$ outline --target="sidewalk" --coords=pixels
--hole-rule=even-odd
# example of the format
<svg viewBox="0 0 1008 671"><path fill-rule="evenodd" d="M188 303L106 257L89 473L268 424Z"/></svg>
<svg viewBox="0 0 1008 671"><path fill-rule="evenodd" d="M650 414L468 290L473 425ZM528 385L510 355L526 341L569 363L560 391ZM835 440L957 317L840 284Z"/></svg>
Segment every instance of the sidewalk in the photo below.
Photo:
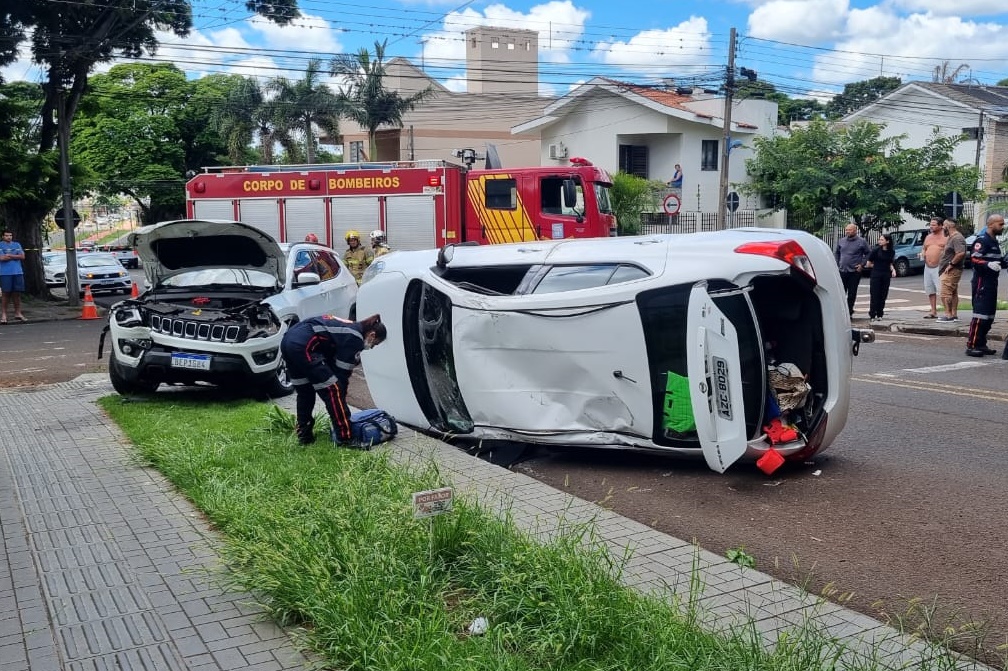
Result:
<svg viewBox="0 0 1008 671"><path fill-rule="evenodd" d="M271 671L308 668L313 660L299 650L292 637L263 616L253 595L224 590L216 577L222 569L215 554L220 540L199 513L157 472L137 464L123 435L98 408L94 400L112 391L104 374L90 374L67 383L27 390L0 390L0 431L5 437L0 454L0 528L3 540L3 560L0 564L0 664L5 671L164 669ZM620 556L628 547L633 552L623 578L628 586L667 598L689 596L691 570L697 568L703 587L698 601L705 625L717 630L736 627L751 620L769 647L776 644L778 632L812 621L848 646L850 667L869 654L889 668L900 668L931 656L926 646L871 618L819 599L781 582L526 477L404 428L388 449L401 464L436 461L459 495L474 497L491 511L506 511L520 527L539 538L550 538L565 523L594 520L599 540ZM987 669L964 658L957 669ZM281 404L290 409L294 401L290 396Z"/></svg>

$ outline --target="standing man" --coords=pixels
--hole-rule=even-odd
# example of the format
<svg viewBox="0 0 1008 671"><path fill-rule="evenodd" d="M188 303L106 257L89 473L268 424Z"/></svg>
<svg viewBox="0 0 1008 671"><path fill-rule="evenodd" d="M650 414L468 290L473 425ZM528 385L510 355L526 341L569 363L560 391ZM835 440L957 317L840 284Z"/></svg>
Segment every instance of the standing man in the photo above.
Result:
<svg viewBox="0 0 1008 671"><path fill-rule="evenodd" d="M370 237L371 241L373 258L377 258L391 251L387 243L384 231L377 229L370 233Z"/></svg>
<svg viewBox="0 0 1008 671"><path fill-rule="evenodd" d="M348 230L345 236L348 248L344 253L343 260L346 265L356 280L359 286L365 271L372 261L373 257L369 251L361 246L359 233L355 230Z"/></svg>
<svg viewBox="0 0 1008 671"><path fill-rule="evenodd" d="M986 228L974 241L971 251L973 274L971 283L973 316L968 331L966 355L976 357L995 354L995 351L987 346L987 336L992 326L996 310L997 294L999 274L1002 267L1003 256L997 238L1003 230L1005 222L1003 215L993 214L988 217Z"/></svg>
<svg viewBox="0 0 1008 671"><path fill-rule="evenodd" d="M929 224L929 233L925 238L923 244L922 258L925 264L924 273L924 289L929 298L930 306L930 313L924 316L925 319L935 319L937 315L937 297L939 293L940 278L939 273L939 265L944 248L946 244L946 239L942 224L938 217L932 217Z"/></svg>
<svg viewBox="0 0 1008 671"><path fill-rule="evenodd" d="M942 223L947 237L939 263L940 291L942 304L946 315L937 318L937 322L958 322L957 312L959 299L958 286L960 281L967 252L965 240L959 231L955 220L947 219Z"/></svg>
<svg viewBox="0 0 1008 671"><path fill-rule="evenodd" d="M19 243L14 241L12 232L4 229L0 241L0 324L6 324L8 302L12 302L14 307L14 318L19 321L26 321L21 308L21 293L25 291L25 286L22 262L25 257L23 249Z"/></svg>
<svg viewBox="0 0 1008 671"><path fill-rule="evenodd" d="M858 233L857 224L851 223L845 227L845 235L837 244L835 255L842 282L847 294L847 302L850 316L853 316L855 303L862 270L870 252L867 242Z"/></svg>

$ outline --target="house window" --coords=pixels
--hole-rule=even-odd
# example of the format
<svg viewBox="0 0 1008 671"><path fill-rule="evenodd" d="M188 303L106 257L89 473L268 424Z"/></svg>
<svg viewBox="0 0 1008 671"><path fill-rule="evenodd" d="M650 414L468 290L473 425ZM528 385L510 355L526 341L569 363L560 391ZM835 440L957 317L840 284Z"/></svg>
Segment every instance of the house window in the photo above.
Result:
<svg viewBox="0 0 1008 671"><path fill-rule="evenodd" d="M513 42L508 42L507 46L508 50L514 50L515 48L515 43Z"/></svg>
<svg viewBox="0 0 1008 671"><path fill-rule="evenodd" d="M472 49L476 49L477 45L477 41L476 38L472 38L471 41L471 47Z"/></svg>
<svg viewBox="0 0 1008 671"><path fill-rule="evenodd" d="M499 48L499 38L493 37L495 38L491 38L491 48L495 49Z"/></svg>
<svg viewBox="0 0 1008 671"><path fill-rule="evenodd" d="M525 51L530 51L530 41L527 40L525 43Z"/></svg>
<svg viewBox="0 0 1008 671"><path fill-rule="evenodd" d="M349 144L349 158L350 162L360 162L366 160L363 147L363 141L351 141Z"/></svg>
<svg viewBox="0 0 1008 671"><path fill-rule="evenodd" d="M701 171L714 171L718 170L719 140L702 140L701 154Z"/></svg>
<svg viewBox="0 0 1008 671"><path fill-rule="evenodd" d="M648 179L648 147L643 145L619 145L619 170L625 173Z"/></svg>
<svg viewBox="0 0 1008 671"><path fill-rule="evenodd" d="M491 209L514 210L517 206L517 199L516 180L512 179L487 179L485 182L485 198L486 208Z"/></svg>

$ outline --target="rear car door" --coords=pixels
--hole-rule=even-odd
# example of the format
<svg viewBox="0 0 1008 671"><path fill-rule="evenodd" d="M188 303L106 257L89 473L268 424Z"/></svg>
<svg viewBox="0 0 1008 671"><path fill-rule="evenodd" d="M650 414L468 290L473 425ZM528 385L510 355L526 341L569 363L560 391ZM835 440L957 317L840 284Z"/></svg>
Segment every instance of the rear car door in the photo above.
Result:
<svg viewBox="0 0 1008 671"><path fill-rule="evenodd" d="M708 290L705 282L695 284L690 293L687 317L687 365L691 402L698 436L705 459L710 468L721 473L746 453L748 445L744 406L741 366L736 328L724 313L719 310Z"/></svg>

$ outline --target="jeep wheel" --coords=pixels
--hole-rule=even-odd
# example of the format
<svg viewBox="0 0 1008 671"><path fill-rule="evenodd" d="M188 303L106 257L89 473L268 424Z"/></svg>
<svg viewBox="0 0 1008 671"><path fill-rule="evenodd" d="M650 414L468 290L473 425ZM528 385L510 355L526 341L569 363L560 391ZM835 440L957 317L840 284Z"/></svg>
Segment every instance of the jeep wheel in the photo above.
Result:
<svg viewBox="0 0 1008 671"><path fill-rule="evenodd" d="M894 261L894 266L896 273L897 277L905 277L909 274L910 268L909 262L906 258L901 258Z"/></svg>
<svg viewBox="0 0 1008 671"><path fill-rule="evenodd" d="M114 352L109 352L109 375L110 381L115 391L121 395L151 394L155 392L160 384L156 382L136 381L132 381L125 378L122 373L120 364L116 360Z"/></svg>
<svg viewBox="0 0 1008 671"><path fill-rule="evenodd" d="M287 372L286 364L281 357L280 363L274 373L270 375L268 379L264 377L264 381L260 387L262 394L269 398L278 398L291 394L294 390Z"/></svg>

